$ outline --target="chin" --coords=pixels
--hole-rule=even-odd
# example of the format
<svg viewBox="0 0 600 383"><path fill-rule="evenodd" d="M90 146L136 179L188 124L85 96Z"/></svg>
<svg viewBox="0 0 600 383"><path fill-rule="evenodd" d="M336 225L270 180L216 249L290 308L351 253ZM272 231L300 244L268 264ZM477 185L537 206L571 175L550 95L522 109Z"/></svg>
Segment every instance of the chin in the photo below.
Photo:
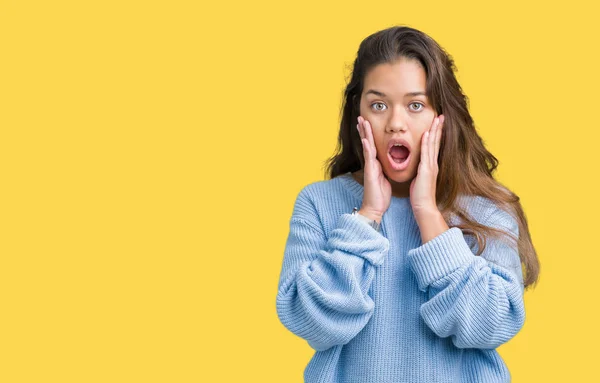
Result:
<svg viewBox="0 0 600 383"><path fill-rule="evenodd" d="M410 169L406 169L403 171L397 171L389 169L385 169L384 171L386 176L387 176L388 180L398 183L404 183L412 181L414 177Z"/></svg>

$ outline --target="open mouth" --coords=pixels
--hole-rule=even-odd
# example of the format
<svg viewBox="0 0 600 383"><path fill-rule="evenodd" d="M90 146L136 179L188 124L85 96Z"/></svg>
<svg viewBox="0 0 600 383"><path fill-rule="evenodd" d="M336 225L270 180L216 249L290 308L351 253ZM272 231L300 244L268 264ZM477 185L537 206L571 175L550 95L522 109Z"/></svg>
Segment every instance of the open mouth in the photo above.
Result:
<svg viewBox="0 0 600 383"><path fill-rule="evenodd" d="M410 151L407 147L398 145L393 145L390 149L388 153L388 160L392 169L396 171L400 171L408 168L409 163L411 155Z"/></svg>
<svg viewBox="0 0 600 383"><path fill-rule="evenodd" d="M410 151L405 146L401 145L395 145L391 147L389 152L390 156L394 162L400 164L404 162L409 157L410 153Z"/></svg>

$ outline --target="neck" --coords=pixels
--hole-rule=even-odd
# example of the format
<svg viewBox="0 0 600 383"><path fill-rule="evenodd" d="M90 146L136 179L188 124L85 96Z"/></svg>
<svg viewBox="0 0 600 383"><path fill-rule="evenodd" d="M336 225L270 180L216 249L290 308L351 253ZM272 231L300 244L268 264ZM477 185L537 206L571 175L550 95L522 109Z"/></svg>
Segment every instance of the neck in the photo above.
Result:
<svg viewBox="0 0 600 383"><path fill-rule="evenodd" d="M410 196L410 184L412 180L402 183L391 180L386 176L386 178L391 185L392 189L392 196L399 198L406 198ZM352 174L355 180L364 187L364 172L362 168Z"/></svg>

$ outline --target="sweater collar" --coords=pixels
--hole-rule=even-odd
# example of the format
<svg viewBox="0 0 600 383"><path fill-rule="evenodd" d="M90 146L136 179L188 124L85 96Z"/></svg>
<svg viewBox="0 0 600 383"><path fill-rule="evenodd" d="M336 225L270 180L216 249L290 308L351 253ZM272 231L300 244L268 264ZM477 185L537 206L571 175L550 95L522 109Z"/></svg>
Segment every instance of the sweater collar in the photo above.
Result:
<svg viewBox="0 0 600 383"><path fill-rule="evenodd" d="M353 177L351 172L347 172L339 176L340 179L346 187L355 197L362 201L364 193L364 187L358 182ZM411 198L407 197L403 197L403 198L392 196L392 202L409 202Z"/></svg>

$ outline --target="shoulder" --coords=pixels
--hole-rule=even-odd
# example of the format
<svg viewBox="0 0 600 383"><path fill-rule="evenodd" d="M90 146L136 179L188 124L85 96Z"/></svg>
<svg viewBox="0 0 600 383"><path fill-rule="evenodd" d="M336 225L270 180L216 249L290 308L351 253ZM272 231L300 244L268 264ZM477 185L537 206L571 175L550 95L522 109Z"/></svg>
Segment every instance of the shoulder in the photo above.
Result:
<svg viewBox="0 0 600 383"><path fill-rule="evenodd" d="M458 205L473 218L479 222L485 222L488 216L492 214L495 210L497 208L494 202L489 198L478 195L463 195L458 196L457 203Z"/></svg>
<svg viewBox="0 0 600 383"><path fill-rule="evenodd" d="M301 188L296 199L309 200L314 203L319 203L319 201L330 199L343 190L342 180L339 176L332 179L315 181L307 184Z"/></svg>
<svg viewBox="0 0 600 383"><path fill-rule="evenodd" d="M293 217L303 218L312 217L319 215L323 209L327 210L327 206L330 205L330 201L335 201L339 199L335 196L341 191L340 179L338 177L328 180L322 180L311 182L302 187L297 194L294 206Z"/></svg>
<svg viewBox="0 0 600 383"><path fill-rule="evenodd" d="M492 200L488 198L480 196L470 196L462 199L462 203L466 208L466 212L477 222L485 226L497 229L504 234L498 233L490 234L491 238L485 234L485 246L481 256L491 263L513 269L518 275L522 275L520 260L518 252L519 226L518 220L512 214L501 208ZM475 255L479 252L479 242L471 232L464 234L466 240Z"/></svg>
<svg viewBox="0 0 600 383"><path fill-rule="evenodd" d="M503 209L494 201L486 197L478 195L461 195L459 198L458 204L474 219L479 223L485 225L503 229L507 229L513 233L517 230L518 226L516 219L510 212Z"/></svg>
<svg viewBox="0 0 600 383"><path fill-rule="evenodd" d="M331 231L337 227L341 214L351 212L353 207L359 206L362 199L359 183L354 183L348 175L340 175L330 179L311 182L302 187L299 191L297 195L291 220L296 222L300 221L311 224L315 229L319 228L324 235L328 236Z"/></svg>

